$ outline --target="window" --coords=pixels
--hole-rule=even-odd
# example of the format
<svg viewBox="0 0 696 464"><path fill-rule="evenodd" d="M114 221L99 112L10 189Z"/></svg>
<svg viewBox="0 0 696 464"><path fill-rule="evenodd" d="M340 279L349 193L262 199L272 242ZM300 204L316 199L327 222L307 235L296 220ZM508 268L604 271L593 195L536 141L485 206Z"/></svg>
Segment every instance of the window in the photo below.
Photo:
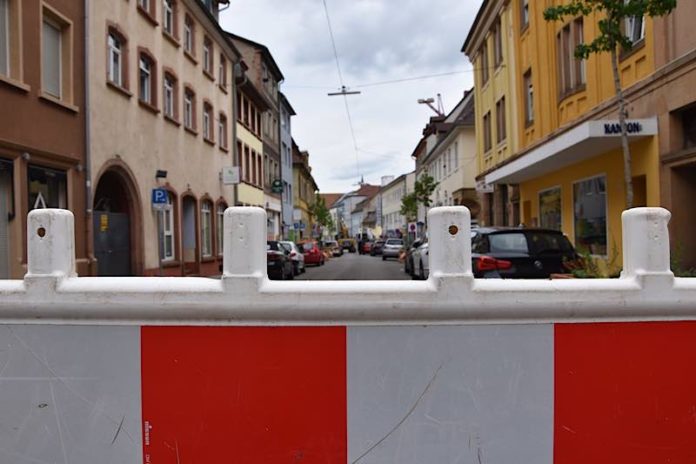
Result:
<svg viewBox="0 0 696 464"><path fill-rule="evenodd" d="M221 113L220 112L218 125L219 139L219 146L224 149L227 149L227 118L225 114Z"/></svg>
<svg viewBox="0 0 696 464"><path fill-rule="evenodd" d="M167 199L167 206L163 212L163 223L162 227L163 231L163 261L170 261L175 258L174 243L174 202L175 204L173 195L169 192Z"/></svg>
<svg viewBox="0 0 696 464"><path fill-rule="evenodd" d="M636 44L645 38L645 16L631 16L624 19L624 32L626 36L631 42L632 44ZM624 0L625 4L629 3L629 0Z"/></svg>
<svg viewBox="0 0 696 464"><path fill-rule="evenodd" d="M164 113L165 117L176 120L178 116L177 105L177 85L176 78L169 73L164 73L163 96Z"/></svg>
<svg viewBox="0 0 696 464"><path fill-rule="evenodd" d="M0 74L5 75L9 75L10 65L10 21L9 0L0 0Z"/></svg>
<svg viewBox="0 0 696 464"><path fill-rule="evenodd" d="M145 15L148 20L154 25L156 25L155 6L155 2L158 0L137 0L138 10Z"/></svg>
<svg viewBox="0 0 696 464"><path fill-rule="evenodd" d="M222 203L218 203L216 210L216 239L217 255L220 256L223 254L224 244L224 214L226 207L226 205Z"/></svg>
<svg viewBox="0 0 696 464"><path fill-rule="evenodd" d="M484 38L484 42L481 48L481 58L480 62L481 72L482 84L484 84L488 81L489 75L488 55L488 51L487 40Z"/></svg>
<svg viewBox="0 0 696 464"><path fill-rule="evenodd" d="M186 87L184 94L184 127L191 130L195 130L195 94L192 89Z"/></svg>
<svg viewBox="0 0 696 464"><path fill-rule="evenodd" d="M204 38L203 49L203 69L211 78L213 75L213 45L211 40L207 36Z"/></svg>
<svg viewBox="0 0 696 464"><path fill-rule="evenodd" d="M34 165L29 165L27 174L28 178L28 190L29 210L49 208L59 208L63 209L67 208L67 176L65 171L61 171Z"/></svg>
<svg viewBox="0 0 696 464"><path fill-rule="evenodd" d="M497 135L496 139L497 143L503 142L506 138L506 118L505 97L503 96L496 104L496 125Z"/></svg>
<svg viewBox="0 0 696 464"><path fill-rule="evenodd" d="M530 68L524 75L525 108L525 121L526 125L532 124L534 120L534 104L533 97L534 95L533 90L532 73Z"/></svg>
<svg viewBox="0 0 696 464"><path fill-rule="evenodd" d="M108 52L109 60L108 75L109 81L119 87L123 87L123 45L121 40L114 32L110 32L108 36Z"/></svg>
<svg viewBox="0 0 696 464"><path fill-rule="evenodd" d="M503 61L503 56L502 35L503 33L500 19L498 19L497 23L494 30L494 50L495 68L499 67Z"/></svg>
<svg viewBox="0 0 696 464"><path fill-rule="evenodd" d="M529 11L529 0L520 0L521 2L521 29L524 30L528 27L530 18Z"/></svg>
<svg viewBox="0 0 696 464"><path fill-rule="evenodd" d="M163 31L171 36L175 36L176 30L176 6L173 0L163 0Z"/></svg>
<svg viewBox="0 0 696 464"><path fill-rule="evenodd" d="M692 107L687 109L682 112L681 116L683 135L683 148L687 149L696 147L696 107Z"/></svg>
<svg viewBox="0 0 696 464"><path fill-rule="evenodd" d="M212 232L211 203L207 201L203 201L201 207L201 253L202 257L208 257L212 256Z"/></svg>
<svg viewBox="0 0 696 464"><path fill-rule="evenodd" d="M539 192L539 223L541 228L560 230L562 229L561 200L561 191L560 187L557 187Z"/></svg>
<svg viewBox="0 0 696 464"><path fill-rule="evenodd" d="M42 85L43 91L56 98L61 99L63 95L62 88L63 67L62 58L62 33L60 25L49 19L44 19L43 25L42 44Z"/></svg>
<svg viewBox="0 0 696 464"><path fill-rule="evenodd" d="M606 195L606 176L599 176L577 182L573 185L574 203L574 216L575 244L576 248L587 251L594 255L601 255L606 256L607 252Z"/></svg>
<svg viewBox="0 0 696 464"><path fill-rule="evenodd" d="M249 148L246 144L244 147L244 180L248 182L252 182L251 173L251 169L250 150Z"/></svg>
<svg viewBox="0 0 696 464"><path fill-rule="evenodd" d="M483 116L484 146L484 152L490 151L492 147L491 128L490 112L488 112Z"/></svg>
<svg viewBox="0 0 696 464"><path fill-rule="evenodd" d="M252 150L251 154L252 162L252 182L255 186L259 184L261 179L258 175L256 153Z"/></svg>
<svg viewBox="0 0 696 464"><path fill-rule="evenodd" d="M459 154L458 146L458 142L455 142L454 147L453 165L453 169L455 170L458 169L459 165L459 158L458 154Z"/></svg>
<svg viewBox="0 0 696 464"><path fill-rule="evenodd" d="M213 142L214 138L212 123L212 106L206 102L203 108L203 135L204 139L209 140L207 141Z"/></svg>
<svg viewBox="0 0 696 464"><path fill-rule="evenodd" d="M154 90L154 83L156 78L154 60L141 51L139 61L139 98L141 102L154 107L156 104L156 93Z"/></svg>
<svg viewBox="0 0 696 464"><path fill-rule="evenodd" d="M184 48L185 52L192 55L195 54L195 24L192 18L188 14L185 16L184 27Z"/></svg>
<svg viewBox="0 0 696 464"><path fill-rule="evenodd" d="M577 46L584 41L583 18L579 18L564 26L557 36L558 65L560 97L563 98L577 91L584 89L585 83L585 64L584 60L575 58L575 51Z"/></svg>
<svg viewBox="0 0 696 464"><path fill-rule="evenodd" d="M218 75L218 82L219 86L226 89L227 85L227 63L226 59L223 54L220 54L219 70Z"/></svg>

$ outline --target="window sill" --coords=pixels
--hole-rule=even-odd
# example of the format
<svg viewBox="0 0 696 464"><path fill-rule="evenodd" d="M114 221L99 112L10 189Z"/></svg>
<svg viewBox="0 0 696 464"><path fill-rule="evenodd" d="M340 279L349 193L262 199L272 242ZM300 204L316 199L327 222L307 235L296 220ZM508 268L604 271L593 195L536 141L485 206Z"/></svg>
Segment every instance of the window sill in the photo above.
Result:
<svg viewBox="0 0 696 464"><path fill-rule="evenodd" d="M165 114L164 117L165 120L170 123L178 127L182 126L181 125L181 124L177 119Z"/></svg>
<svg viewBox="0 0 696 464"><path fill-rule="evenodd" d="M79 108L71 104L65 102L51 95L44 92L40 93L39 98L45 101L49 102L74 113L79 113Z"/></svg>
<svg viewBox="0 0 696 464"><path fill-rule="evenodd" d="M174 46L177 48L180 48L181 44L177 37L173 35L168 32L163 28L162 33L165 38Z"/></svg>
<svg viewBox="0 0 696 464"><path fill-rule="evenodd" d="M130 99L133 95L130 91L123 87L119 86L111 81L107 80L106 83L108 87L115 91L119 93L123 96Z"/></svg>
<svg viewBox="0 0 696 464"><path fill-rule="evenodd" d="M228 90L226 85L218 85L219 89L226 94L228 94Z"/></svg>
<svg viewBox="0 0 696 464"><path fill-rule="evenodd" d="M192 135L196 137L198 136L198 132L193 128L186 126L184 127L186 131L187 132Z"/></svg>
<svg viewBox="0 0 696 464"><path fill-rule="evenodd" d="M8 76L0 75L0 82L4 83L17 89L24 92L28 92L31 90L30 86L20 81Z"/></svg>
<svg viewBox="0 0 696 464"><path fill-rule="evenodd" d="M525 120L525 129L528 129L534 126L534 120L532 119L530 120Z"/></svg>
<svg viewBox="0 0 696 464"><path fill-rule="evenodd" d="M188 51L189 50L184 50L184 55L195 65L199 64L198 63L198 61L195 56Z"/></svg>
<svg viewBox="0 0 696 464"><path fill-rule="evenodd" d="M173 259L167 260L163 259L162 262L162 267L165 268L171 268L180 267L181 263L177 260Z"/></svg>
<svg viewBox="0 0 696 464"><path fill-rule="evenodd" d="M220 150L226 153L229 153L229 148L224 146L219 146Z"/></svg>
<svg viewBox="0 0 696 464"><path fill-rule="evenodd" d="M619 54L619 61L622 62L626 60L640 51L645 48L645 38L643 38L638 41L634 43L632 48L629 50L621 50Z"/></svg>
<svg viewBox="0 0 696 464"><path fill-rule="evenodd" d="M142 100L139 100L139 105L143 108L156 115L160 113L160 110L155 106L150 103L146 102Z"/></svg>
<svg viewBox="0 0 696 464"><path fill-rule="evenodd" d="M210 145L215 146L216 144L214 140L204 136L204 141Z"/></svg>
<svg viewBox="0 0 696 464"><path fill-rule="evenodd" d="M585 91L586 89L586 84L581 84L583 85L578 86L573 89L568 90L564 93L562 93L559 97L559 104L563 103L563 101L569 98Z"/></svg>
<svg viewBox="0 0 696 464"><path fill-rule="evenodd" d="M211 255L209 256L201 256L201 263L209 263L216 262L217 260L217 258Z"/></svg>
<svg viewBox="0 0 696 464"><path fill-rule="evenodd" d="M529 20L527 23L522 25L520 33L520 36L521 38L528 34L529 29Z"/></svg>
<svg viewBox="0 0 696 464"><path fill-rule="evenodd" d="M210 73L207 69L203 69L203 74L209 79L213 82L215 82L215 78L213 74Z"/></svg>
<svg viewBox="0 0 696 464"><path fill-rule="evenodd" d="M160 26L159 25L159 23L151 13L151 12L144 9L138 4L137 7L138 12L154 27Z"/></svg>

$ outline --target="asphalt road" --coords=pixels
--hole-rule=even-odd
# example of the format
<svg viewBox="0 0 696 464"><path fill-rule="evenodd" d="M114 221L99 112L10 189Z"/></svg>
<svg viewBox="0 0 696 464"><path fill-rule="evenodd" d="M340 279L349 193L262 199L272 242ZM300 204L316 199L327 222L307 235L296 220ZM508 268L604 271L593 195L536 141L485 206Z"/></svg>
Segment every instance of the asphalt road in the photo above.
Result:
<svg viewBox="0 0 696 464"><path fill-rule="evenodd" d="M349 253L345 252L342 256L333 258L326 262L324 266L307 266L307 272L295 277L295 279L304 280L410 280L410 278L403 270L403 264L394 259L382 260L381 256L360 255L356 253Z"/></svg>

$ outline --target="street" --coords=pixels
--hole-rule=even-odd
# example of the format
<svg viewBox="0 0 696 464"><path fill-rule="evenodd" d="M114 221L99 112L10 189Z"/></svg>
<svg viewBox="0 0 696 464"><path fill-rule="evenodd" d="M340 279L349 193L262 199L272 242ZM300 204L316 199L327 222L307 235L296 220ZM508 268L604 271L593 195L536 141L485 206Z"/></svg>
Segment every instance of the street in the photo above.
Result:
<svg viewBox="0 0 696 464"><path fill-rule="evenodd" d="M307 266L307 270L305 274L301 274L295 279L306 280L410 280L410 276L404 273L403 268L403 264L394 259L382 260L381 256L360 255L356 253L344 253L343 256L333 258L327 261L324 266Z"/></svg>

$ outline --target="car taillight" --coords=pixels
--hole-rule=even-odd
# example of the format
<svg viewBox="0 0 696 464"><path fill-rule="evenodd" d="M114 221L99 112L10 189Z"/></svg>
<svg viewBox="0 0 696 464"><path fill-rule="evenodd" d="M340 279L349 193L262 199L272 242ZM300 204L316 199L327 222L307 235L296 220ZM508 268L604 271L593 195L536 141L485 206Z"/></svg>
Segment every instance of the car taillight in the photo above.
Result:
<svg viewBox="0 0 696 464"><path fill-rule="evenodd" d="M292 251L290 254L290 257L294 257L296 256L296 252Z"/></svg>
<svg viewBox="0 0 696 464"><path fill-rule="evenodd" d="M482 256L477 259L476 264L477 270L480 272L492 271L501 270L509 270L512 266L512 262L504 260L499 260L489 256Z"/></svg>
<svg viewBox="0 0 696 464"><path fill-rule="evenodd" d="M281 256L276 254L268 254L267 256L268 260L275 261L281 260Z"/></svg>

